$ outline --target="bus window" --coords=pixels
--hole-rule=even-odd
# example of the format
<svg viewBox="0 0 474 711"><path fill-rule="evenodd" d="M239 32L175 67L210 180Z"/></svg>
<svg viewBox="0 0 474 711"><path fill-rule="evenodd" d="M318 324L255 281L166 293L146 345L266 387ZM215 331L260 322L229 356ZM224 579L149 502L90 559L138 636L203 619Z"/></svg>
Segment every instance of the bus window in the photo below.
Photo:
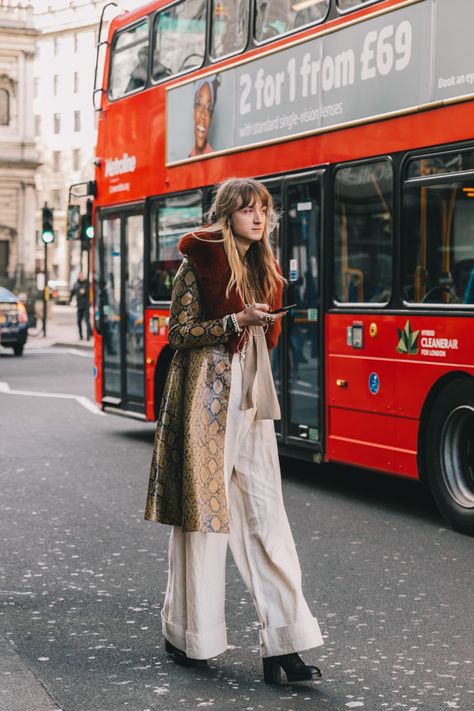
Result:
<svg viewBox="0 0 474 711"><path fill-rule="evenodd" d="M306 0L297 1L293 0L262 0L256 3L255 32L255 39L260 42L279 36L301 27L324 20L329 8L330 0L314 0L310 2Z"/></svg>
<svg viewBox="0 0 474 711"><path fill-rule="evenodd" d="M412 303L474 305L474 181L447 181L428 185L405 185L403 196L403 241L402 245L404 258L403 283L405 300Z"/></svg>
<svg viewBox="0 0 474 711"><path fill-rule="evenodd" d="M243 51L247 45L249 25L249 0L212 0L211 45L211 56L215 59L239 52Z"/></svg>
<svg viewBox="0 0 474 711"><path fill-rule="evenodd" d="M155 81L202 66L205 50L206 22L206 0L186 0L173 5L156 16L154 28L152 77Z"/></svg>
<svg viewBox="0 0 474 711"><path fill-rule="evenodd" d="M334 230L334 298L339 303L387 303L390 298L392 285L393 173L391 161L383 160L338 169L335 176L334 189L335 207Z"/></svg>
<svg viewBox="0 0 474 711"><path fill-rule="evenodd" d="M116 99L145 87L147 81L149 48L148 35L148 19L140 24L130 29L119 33L113 45L111 61L111 67L109 83L109 95L111 99Z"/></svg>
<svg viewBox="0 0 474 711"><path fill-rule="evenodd" d="M211 57L218 58L239 52L244 50L247 44L249 19L249 0L212 0L212 7L211 40Z"/></svg>
<svg viewBox="0 0 474 711"><path fill-rule="evenodd" d="M466 150L464 151L455 151L411 160L408 166L407 173L407 179L413 179L446 174L455 172L474 171L474 150Z"/></svg>
<svg viewBox="0 0 474 711"><path fill-rule="evenodd" d="M381 0L337 0L337 4L338 8L342 11L346 11L355 9L366 5L373 4L377 2L381 2Z"/></svg>
<svg viewBox="0 0 474 711"><path fill-rule="evenodd" d="M174 278L182 259L177 248L178 241L185 234L203 224L203 204L201 192L194 192L178 196L162 198L152 203L151 216L151 248L148 290L150 302L169 301Z"/></svg>

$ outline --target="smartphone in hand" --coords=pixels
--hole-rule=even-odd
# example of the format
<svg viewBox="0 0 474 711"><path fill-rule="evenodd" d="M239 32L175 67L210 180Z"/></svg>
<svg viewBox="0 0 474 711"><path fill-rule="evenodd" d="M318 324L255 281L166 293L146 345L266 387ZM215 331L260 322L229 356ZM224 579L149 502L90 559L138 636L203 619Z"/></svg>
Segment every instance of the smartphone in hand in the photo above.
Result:
<svg viewBox="0 0 474 711"><path fill-rule="evenodd" d="M281 313L286 312L291 309L297 306L296 302L295 304L293 304L287 305L273 311L268 312L273 315Z"/></svg>

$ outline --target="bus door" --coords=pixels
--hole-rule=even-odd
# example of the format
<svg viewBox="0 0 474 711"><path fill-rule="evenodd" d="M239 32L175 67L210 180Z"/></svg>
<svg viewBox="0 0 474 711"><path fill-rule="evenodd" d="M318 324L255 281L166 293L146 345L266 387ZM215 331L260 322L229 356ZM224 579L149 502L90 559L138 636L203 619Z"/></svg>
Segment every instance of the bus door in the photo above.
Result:
<svg viewBox="0 0 474 711"><path fill-rule="evenodd" d="M144 240L143 214L140 208L121 213L105 214L102 221L102 287L103 402L106 407L138 413L144 413L144 338L143 315L143 274Z"/></svg>
<svg viewBox="0 0 474 711"><path fill-rule="evenodd" d="M293 177L285 181L283 208L283 256L284 274L288 281L284 296L284 303L297 305L284 318L283 342L284 346L284 355L282 363L283 387L283 398L282 423L284 440L287 445L301 446L307 449L319 450L322 441L321 370L321 309L320 305L322 204L322 171Z"/></svg>
<svg viewBox="0 0 474 711"><path fill-rule="evenodd" d="M321 241L321 187L322 173L320 171L284 179L263 180L272 196L277 211L282 214L282 220L271 236L272 249L288 282L283 298L285 304L297 303L296 308L282 319L282 337L271 355L271 363L275 385L282 412L282 419L274 424L281 449L288 444L319 451L322 440L321 426L322 418L320 393L321 387L320 349L321 345L320 291L319 272Z"/></svg>
<svg viewBox="0 0 474 711"><path fill-rule="evenodd" d="M281 345L280 342L271 354L271 363L273 378L277 395L281 409L283 412L282 374L283 368L282 368ZM263 181L272 197L275 208L279 215L282 211L283 185L281 179L272 179ZM282 256L281 227L279 222L271 234L270 239L273 253L279 264L282 265ZM275 432L279 438L283 435L282 420L275 420Z"/></svg>

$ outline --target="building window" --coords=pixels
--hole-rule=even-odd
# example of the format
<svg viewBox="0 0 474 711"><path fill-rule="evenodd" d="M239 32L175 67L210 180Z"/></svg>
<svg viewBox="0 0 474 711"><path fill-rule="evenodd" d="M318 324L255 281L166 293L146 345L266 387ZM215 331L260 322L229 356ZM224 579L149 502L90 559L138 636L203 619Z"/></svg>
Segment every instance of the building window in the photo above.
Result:
<svg viewBox="0 0 474 711"><path fill-rule="evenodd" d="M0 243L0 274L7 274L9 261L9 241L1 240Z"/></svg>
<svg viewBox="0 0 474 711"><path fill-rule="evenodd" d="M74 111L74 131L77 132L81 130L81 124L80 111Z"/></svg>
<svg viewBox="0 0 474 711"><path fill-rule="evenodd" d="M60 115L59 113L55 113L53 117L53 121L54 127L53 129L55 134L61 133L60 132L60 127L61 129L60 122Z"/></svg>
<svg viewBox="0 0 474 711"><path fill-rule="evenodd" d="M73 83L74 89L74 93L78 93L79 89L79 74L76 70L76 72L74 72L74 78Z"/></svg>
<svg viewBox="0 0 474 711"><path fill-rule="evenodd" d="M57 173L60 169L61 165L61 152L59 151L53 151L53 170Z"/></svg>
<svg viewBox="0 0 474 711"><path fill-rule="evenodd" d="M54 75L53 80L53 92L54 96L57 96L58 95L59 83L59 75Z"/></svg>
<svg viewBox="0 0 474 711"><path fill-rule="evenodd" d="M34 120L35 124L35 136L39 136L41 132L41 116L39 115L35 115Z"/></svg>
<svg viewBox="0 0 474 711"><path fill-rule="evenodd" d="M54 40L53 47L54 53L56 56L59 52L59 37L55 37Z"/></svg>
<svg viewBox="0 0 474 711"><path fill-rule="evenodd" d="M7 89L0 89L0 126L8 126L10 122L10 98L9 93Z"/></svg>
<svg viewBox="0 0 474 711"><path fill-rule="evenodd" d="M79 171L80 169L80 151L79 149L75 149L72 153L72 157L73 169L75 171Z"/></svg>
<svg viewBox="0 0 474 711"><path fill-rule="evenodd" d="M57 189L53 190L52 191L52 199L53 207L56 209L61 209L61 190Z"/></svg>
<svg viewBox="0 0 474 711"><path fill-rule="evenodd" d="M77 53L79 48L79 35L80 34L76 33L74 35L74 53Z"/></svg>
<svg viewBox="0 0 474 711"><path fill-rule="evenodd" d="M38 77L34 78L34 99L37 99L39 96L39 81L40 81Z"/></svg>

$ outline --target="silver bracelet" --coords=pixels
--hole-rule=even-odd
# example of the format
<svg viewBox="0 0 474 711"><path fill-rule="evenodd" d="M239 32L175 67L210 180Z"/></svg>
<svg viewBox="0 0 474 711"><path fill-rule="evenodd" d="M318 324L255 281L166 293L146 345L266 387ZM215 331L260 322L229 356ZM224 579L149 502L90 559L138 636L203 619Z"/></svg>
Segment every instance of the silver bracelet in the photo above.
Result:
<svg viewBox="0 0 474 711"><path fill-rule="evenodd" d="M238 323L237 318L235 313L231 313L230 316L234 329L235 332L239 334L242 332L242 329Z"/></svg>

